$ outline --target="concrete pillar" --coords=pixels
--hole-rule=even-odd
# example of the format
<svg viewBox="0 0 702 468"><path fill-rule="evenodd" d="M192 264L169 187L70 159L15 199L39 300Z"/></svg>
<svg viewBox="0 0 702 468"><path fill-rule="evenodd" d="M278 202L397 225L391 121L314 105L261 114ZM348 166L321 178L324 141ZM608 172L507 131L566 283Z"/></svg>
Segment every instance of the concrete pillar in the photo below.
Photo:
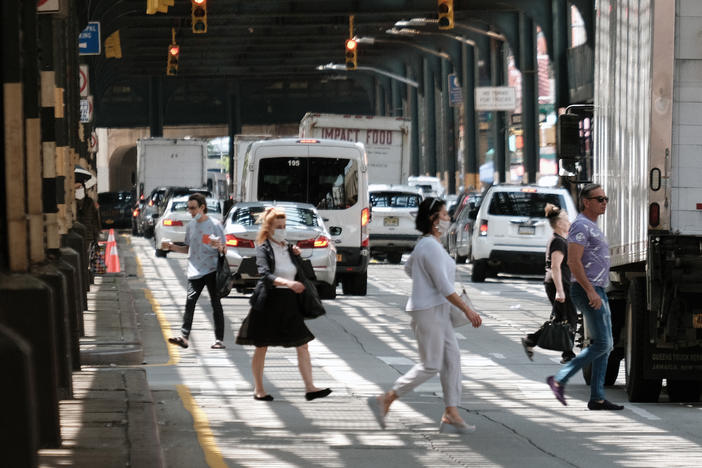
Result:
<svg viewBox="0 0 702 468"><path fill-rule="evenodd" d="M77 255L76 263L72 265L77 269L78 275L77 292L80 302L80 311L78 319L80 324L81 336L83 336L83 324L82 311L87 310L87 295L84 286L86 284L85 279L88 273L87 268L85 269L87 253L85 250L83 238L75 231L70 231L61 237L61 246L73 250L73 254Z"/></svg>
<svg viewBox="0 0 702 468"><path fill-rule="evenodd" d="M45 283L52 289L54 301L54 317L56 333L56 347L55 352L57 359L58 391L59 399L71 399L73 395L72 375L73 367L73 354L71 348L71 323L69 313L67 290L68 290L67 281L65 276L55 263L47 262L33 265L30 273Z"/></svg>
<svg viewBox="0 0 702 468"><path fill-rule="evenodd" d="M493 122L494 158L494 167L498 175L497 182L502 183L507 182L506 171L506 124L505 113L501 111L493 111ZM504 68L504 60L503 51L504 47L503 42L493 39L491 41L491 77L493 86L503 86L505 81Z"/></svg>
<svg viewBox="0 0 702 468"><path fill-rule="evenodd" d="M421 170L423 174L435 176L437 171L436 156L436 129L435 106L435 83L434 72L429 59L423 58L423 77L424 119L424 126L425 135L423 149Z"/></svg>
<svg viewBox="0 0 702 468"><path fill-rule="evenodd" d="M477 189L479 187L478 160L478 121L475 108L475 90L477 78L477 48L464 43L462 47L462 74L463 102L465 119L464 120L464 139L463 158L465 173L463 184L466 189L471 186Z"/></svg>
<svg viewBox="0 0 702 468"><path fill-rule="evenodd" d="M520 61L522 77L522 123L524 135L524 146L523 150L525 171L527 178L527 182L532 184L536 182L536 174L538 169L539 155L538 95L537 82L538 69L536 55L536 28L532 19L524 13L520 13L519 29L520 33Z"/></svg>
<svg viewBox="0 0 702 468"><path fill-rule="evenodd" d="M35 400L28 396L36 393L32 363L31 347L25 339L13 330L0 324L0 369L2 373L4 382L12 383L0 385L0 401L4 401L2 418L3 422L0 426L0 440L2 440L2 466L35 468L38 463L37 451L39 447L37 409Z"/></svg>
<svg viewBox="0 0 702 468"><path fill-rule="evenodd" d="M79 293L79 278L77 270L73 265L77 263L78 258L74 250L65 248L61 249L49 250L48 255L49 260L55 264L59 271L63 274L66 281L66 301L67 309L66 313L68 321L68 344L71 357L72 370L77 371L81 370L80 363L80 321L78 317L82 315Z"/></svg>
<svg viewBox="0 0 702 468"><path fill-rule="evenodd" d="M411 86L407 86L408 93L409 113L411 120L411 133L410 137L411 141L410 170L410 175L415 176L420 175L420 152L418 98L418 88ZM407 66L406 76L413 80L417 81L418 77L417 67Z"/></svg>
<svg viewBox="0 0 702 468"><path fill-rule="evenodd" d="M0 323L12 329L32 347L32 361L35 372L36 392L29 397L37 402L39 429L40 447L60 447L61 441L58 396L58 386L54 319L55 315L53 292L45 283L30 275L24 274L0 274Z"/></svg>
<svg viewBox="0 0 702 468"><path fill-rule="evenodd" d="M443 153L442 158L444 162L444 179L446 182L446 194L456 193L456 161L457 155L455 141L455 129L454 108L450 106L450 100L448 82L448 78L449 74L455 71L447 60L441 60L442 80L441 86L442 120L442 134L443 144L442 142Z"/></svg>

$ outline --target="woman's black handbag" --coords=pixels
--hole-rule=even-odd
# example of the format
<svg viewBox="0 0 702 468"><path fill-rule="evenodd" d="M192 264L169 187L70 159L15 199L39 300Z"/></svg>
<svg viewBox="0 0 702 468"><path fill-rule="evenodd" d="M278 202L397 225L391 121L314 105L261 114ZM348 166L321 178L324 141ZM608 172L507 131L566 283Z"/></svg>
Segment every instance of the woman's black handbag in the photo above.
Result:
<svg viewBox="0 0 702 468"><path fill-rule="evenodd" d="M232 288L233 282L233 278L226 256L227 255L219 254L216 274L216 286L217 292L220 298L228 296Z"/></svg>
<svg viewBox="0 0 702 468"><path fill-rule="evenodd" d="M573 334L571 326L565 321L561 321L549 320L543 324L539 333L539 338L537 344L540 348L558 351L571 351L573 347Z"/></svg>
<svg viewBox="0 0 702 468"><path fill-rule="evenodd" d="M326 313L316 287L314 283L308 279L306 272L314 272L309 262L303 262L298 256L291 253L291 257L297 268L298 273L295 278L304 285L305 289L298 297L300 307L300 311L304 319L313 319L321 316Z"/></svg>

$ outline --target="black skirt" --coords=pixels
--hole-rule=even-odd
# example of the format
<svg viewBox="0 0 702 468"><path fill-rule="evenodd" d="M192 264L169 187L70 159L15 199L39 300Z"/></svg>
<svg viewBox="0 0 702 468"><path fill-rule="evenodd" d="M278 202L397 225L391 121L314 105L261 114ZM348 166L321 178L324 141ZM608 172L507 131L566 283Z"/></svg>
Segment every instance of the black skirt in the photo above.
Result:
<svg viewBox="0 0 702 468"><path fill-rule="evenodd" d="M250 310L243 322L236 338L236 343L242 345L253 345L258 347L269 346L296 347L307 343L315 338L307 327L299 310L299 295L286 288L272 288L267 293L265 307L261 310Z"/></svg>

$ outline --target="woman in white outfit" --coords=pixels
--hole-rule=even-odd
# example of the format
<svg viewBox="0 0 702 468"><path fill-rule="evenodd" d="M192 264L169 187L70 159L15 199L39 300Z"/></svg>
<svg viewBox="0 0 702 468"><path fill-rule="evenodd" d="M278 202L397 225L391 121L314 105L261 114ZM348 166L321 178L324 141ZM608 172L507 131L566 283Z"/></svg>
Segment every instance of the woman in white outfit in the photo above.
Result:
<svg viewBox="0 0 702 468"><path fill-rule="evenodd" d="M440 431L464 433L472 431L476 428L465 423L458 411L462 388L459 346L450 319L450 308L452 304L464 312L474 327L479 327L482 322L478 313L465 304L455 290L455 264L440 242L440 236L448 231L450 220L444 201L436 198L427 198L420 204L416 219L416 228L423 233L405 266L405 270L412 279L412 294L405 309L411 315L411 325L417 341L420 363L415 364L407 373L396 380L391 390L379 396L369 398L368 403L381 426L385 429L385 417L392 403L397 399L439 373L445 402L445 410L441 418Z"/></svg>

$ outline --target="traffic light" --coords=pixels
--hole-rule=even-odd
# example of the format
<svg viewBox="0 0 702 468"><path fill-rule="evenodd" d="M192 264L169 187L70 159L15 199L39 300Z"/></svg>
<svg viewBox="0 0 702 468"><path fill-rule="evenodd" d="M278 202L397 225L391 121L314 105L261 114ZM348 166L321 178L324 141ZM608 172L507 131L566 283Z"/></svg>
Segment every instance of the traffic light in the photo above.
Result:
<svg viewBox="0 0 702 468"><path fill-rule="evenodd" d="M202 34L207 33L207 0L191 0L192 6L191 14L192 20L192 32L195 34Z"/></svg>
<svg viewBox="0 0 702 468"><path fill-rule="evenodd" d="M453 29L454 27L454 15L453 0L437 0L438 25L438 29L442 30Z"/></svg>
<svg viewBox="0 0 702 468"><path fill-rule="evenodd" d="M346 40L345 45L345 59L346 69L353 70L357 68L357 41L352 38Z"/></svg>
<svg viewBox="0 0 702 468"><path fill-rule="evenodd" d="M178 44L170 44L168 48L167 71L166 75L173 76L177 75L178 67L178 63L180 50Z"/></svg>

